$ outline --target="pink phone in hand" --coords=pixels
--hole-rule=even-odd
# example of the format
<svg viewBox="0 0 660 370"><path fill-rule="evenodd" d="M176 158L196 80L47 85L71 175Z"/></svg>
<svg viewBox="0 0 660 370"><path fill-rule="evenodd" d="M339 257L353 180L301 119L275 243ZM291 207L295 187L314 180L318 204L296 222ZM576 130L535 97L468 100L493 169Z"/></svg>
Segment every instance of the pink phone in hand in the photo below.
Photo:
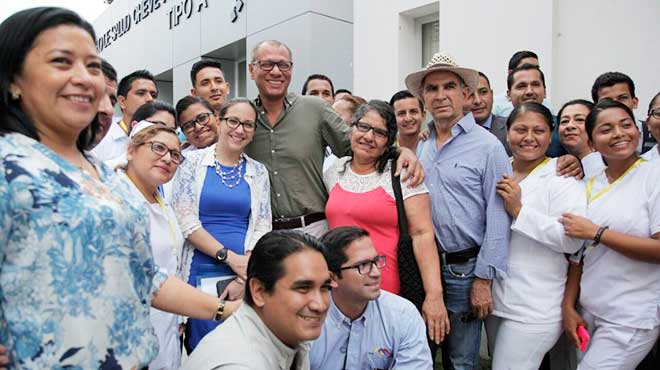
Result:
<svg viewBox="0 0 660 370"><path fill-rule="evenodd" d="M581 352L585 352L587 348L590 338L590 336L584 325L579 325L577 328L577 334L579 341L579 348Z"/></svg>

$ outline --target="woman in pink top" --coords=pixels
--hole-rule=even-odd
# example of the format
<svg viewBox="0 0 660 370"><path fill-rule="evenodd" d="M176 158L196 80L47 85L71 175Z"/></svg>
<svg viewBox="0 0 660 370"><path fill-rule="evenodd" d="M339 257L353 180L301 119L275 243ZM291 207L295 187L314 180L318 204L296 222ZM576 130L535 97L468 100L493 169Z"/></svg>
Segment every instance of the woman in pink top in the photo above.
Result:
<svg viewBox="0 0 660 370"><path fill-rule="evenodd" d="M340 158L324 175L324 180L329 193L329 198L326 207L326 215L330 228L341 226L356 226L367 230L379 254L386 256L386 265L382 270L382 279L381 288L398 295L400 291L397 251L399 236L397 209L392 186L391 169L392 162L396 155L396 147L393 145L397 135L396 119L392 108L385 102L373 100L359 108L353 116L350 134L351 138L352 156ZM422 306L422 313L427 324L429 335L436 343L440 343L449 332L449 322L443 300L439 258L431 219L430 202L427 188L423 184L409 189L405 184L401 184L406 214L416 260L419 267L426 296Z"/></svg>

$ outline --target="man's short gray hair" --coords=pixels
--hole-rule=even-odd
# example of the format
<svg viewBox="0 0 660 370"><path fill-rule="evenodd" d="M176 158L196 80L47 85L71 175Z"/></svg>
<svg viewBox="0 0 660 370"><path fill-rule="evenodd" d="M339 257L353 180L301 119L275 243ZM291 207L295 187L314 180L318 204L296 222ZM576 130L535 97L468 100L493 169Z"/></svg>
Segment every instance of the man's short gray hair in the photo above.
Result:
<svg viewBox="0 0 660 370"><path fill-rule="evenodd" d="M289 55L289 57L291 61L293 60L292 53L291 49L285 44L283 42L276 40L266 40L259 42L252 50L251 57L251 61L252 63L256 62L256 56L259 50L262 46L269 45L277 48L282 47L284 47L287 51Z"/></svg>

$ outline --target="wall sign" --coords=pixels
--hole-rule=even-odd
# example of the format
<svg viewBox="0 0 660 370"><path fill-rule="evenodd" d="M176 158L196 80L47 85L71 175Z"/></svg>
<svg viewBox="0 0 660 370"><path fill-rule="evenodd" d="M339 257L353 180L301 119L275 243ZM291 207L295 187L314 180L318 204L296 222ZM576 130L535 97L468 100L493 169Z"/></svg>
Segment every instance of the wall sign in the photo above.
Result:
<svg viewBox="0 0 660 370"><path fill-rule="evenodd" d="M231 12L230 17L231 23L235 23L237 21L239 14L243 10L244 6L245 5L244 0L235 0L234 2L234 6Z"/></svg>
<svg viewBox="0 0 660 370"><path fill-rule="evenodd" d="M133 10L118 20L104 33L99 36L96 43L98 52L100 52L125 35L135 26L159 10L164 8L168 1L166 0L139 0ZM170 7L168 14L169 26L170 30L179 25L184 20L190 18L195 11L199 13L204 9L209 7L208 0L170 0L170 3L177 2ZM241 3L238 8L234 4L234 10L241 8L238 12L242 11L244 0L236 0Z"/></svg>

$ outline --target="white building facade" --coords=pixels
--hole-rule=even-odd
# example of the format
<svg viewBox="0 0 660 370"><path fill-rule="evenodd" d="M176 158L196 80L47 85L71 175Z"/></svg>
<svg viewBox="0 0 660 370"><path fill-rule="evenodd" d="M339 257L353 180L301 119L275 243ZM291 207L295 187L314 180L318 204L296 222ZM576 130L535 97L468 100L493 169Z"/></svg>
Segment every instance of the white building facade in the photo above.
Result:
<svg viewBox="0 0 660 370"><path fill-rule="evenodd" d="M619 71L628 74L635 81L640 104L636 113L639 119L645 119L648 102L660 89L660 48L655 47L660 30L660 0L535 0L287 0L115 0L94 24L102 56L111 62L122 76L138 69L147 69L156 75L163 100L174 102L190 92L190 66L202 58L214 58L220 61L231 84L231 96L256 97L256 89L247 72L251 49L258 41L277 38L289 45L293 52L294 69L290 91L299 92L307 76L314 73L325 74L332 79L336 88L346 88L363 97L388 100L395 91L405 88L403 80L407 74L422 67L435 51L444 50L453 55L460 64L480 70L489 76L495 94L506 90L507 62L516 50L531 50L537 53L547 81L548 95L556 111L562 103L574 98L590 98L590 88L595 78L605 71Z"/></svg>
<svg viewBox="0 0 660 370"><path fill-rule="evenodd" d="M530 50L537 53L546 78L548 95L556 111L566 101L577 98L591 100L590 89L597 76L608 71L618 71L628 74L636 84L636 94L640 100L636 115L640 119L645 119L650 99L660 90L660 48L654 47L660 35L660 1L654 0L531 0L354 0L354 51L353 86L357 94L372 98L389 99L393 93L404 88L404 77L424 65L429 60L422 57L425 49L430 49L434 40L438 40L437 49L449 52L463 66L477 69L489 76L495 94L505 91L508 60L516 50ZM424 32L432 22L439 33L431 36Z"/></svg>

